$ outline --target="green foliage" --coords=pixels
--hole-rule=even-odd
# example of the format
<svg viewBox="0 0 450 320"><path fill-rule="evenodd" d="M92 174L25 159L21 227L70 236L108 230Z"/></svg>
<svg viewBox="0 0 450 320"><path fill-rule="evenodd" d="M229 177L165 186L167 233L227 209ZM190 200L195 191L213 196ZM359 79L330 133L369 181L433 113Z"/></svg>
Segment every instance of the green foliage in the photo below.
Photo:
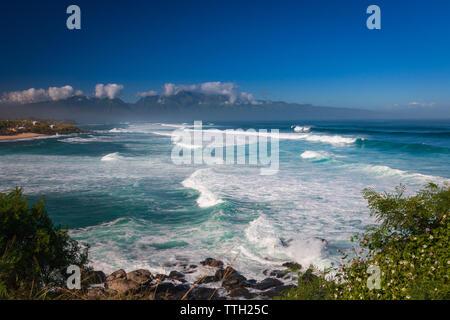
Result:
<svg viewBox="0 0 450 320"><path fill-rule="evenodd" d="M450 299L449 273L450 261L449 239L450 231L450 225L448 219L450 208L450 188L447 184L441 188L434 184L430 184L413 196L405 196L405 190L403 186L398 187L395 194L383 193L378 193L372 189L364 189L363 194L368 203L371 213L377 220L378 224L368 229L366 233L354 236L351 240L355 243L352 255L342 254L343 263L333 270L334 276L330 279L322 276L321 286L314 286L318 290L326 289L327 293L320 296L325 298L336 299ZM299 287L289 291L284 297L294 299L308 299L312 296L299 281ZM368 285L373 278L369 271L371 266L377 266L380 271L380 289Z"/></svg>
<svg viewBox="0 0 450 320"><path fill-rule="evenodd" d="M297 287L291 289L286 291L281 297L276 297L277 300L323 300L329 298L330 292L332 292L331 287L333 286L333 282L326 279L326 276L328 272L327 270L321 272L316 269L311 265L304 273L301 272L297 269L296 271L298 275L298 283Z"/></svg>
<svg viewBox="0 0 450 320"><path fill-rule="evenodd" d="M448 246L449 242L450 226L448 222L448 216L450 208L450 186L439 187L434 184L430 184L424 189L419 191L416 195L408 197L404 196L404 187L400 186L395 194L378 193L371 189L365 189L363 193L368 202L372 215L376 217L380 225L370 228L366 234L357 235L351 240L359 245L359 249L355 250L356 256L350 259L344 257L345 262L336 275L339 285L335 290L336 297L340 299L450 299L449 275L450 253ZM381 289L370 289L367 285L367 280L370 275L367 270L371 265L380 267L381 274Z"/></svg>
<svg viewBox="0 0 450 320"><path fill-rule="evenodd" d="M84 269L88 263L87 256L88 248L80 246L77 242L69 238L68 231L54 226L45 209L45 200L43 199L36 203L30 208L28 202L21 189L17 188L8 194L0 194L0 297L10 296L16 291L39 290L45 287L56 286L63 284L67 276L65 270L70 265L76 265Z"/></svg>
<svg viewBox="0 0 450 320"><path fill-rule="evenodd" d="M49 135L60 134L83 133L84 131L71 124L65 124L57 122L42 121L22 120L0 120L0 135L16 135L20 133L32 133Z"/></svg>

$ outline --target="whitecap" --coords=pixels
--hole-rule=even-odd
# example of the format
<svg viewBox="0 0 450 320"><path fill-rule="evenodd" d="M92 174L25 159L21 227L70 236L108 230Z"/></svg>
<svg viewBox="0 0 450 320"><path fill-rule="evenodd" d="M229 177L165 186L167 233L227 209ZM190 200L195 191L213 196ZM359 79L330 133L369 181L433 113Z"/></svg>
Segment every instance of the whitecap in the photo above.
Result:
<svg viewBox="0 0 450 320"><path fill-rule="evenodd" d="M113 152L115 153L111 153L106 155L101 158L101 161L116 161L120 159L119 153L117 152Z"/></svg>
<svg viewBox="0 0 450 320"><path fill-rule="evenodd" d="M415 181L421 183L431 182L440 183L448 182L449 180L439 176L435 176L427 175L419 173L411 172L398 169L395 169L385 165L364 165L360 167L363 172L374 175L378 177L391 177L400 178L404 180L411 181Z"/></svg>
<svg viewBox="0 0 450 320"><path fill-rule="evenodd" d="M322 151L315 151L307 150L300 155L301 158L306 159L310 159L321 160L328 159L330 158L330 154L326 152Z"/></svg>
<svg viewBox="0 0 450 320"><path fill-rule="evenodd" d="M294 132L302 132L302 133L306 132L310 132L311 128L312 127L306 126L291 126L292 129L293 127Z"/></svg>
<svg viewBox="0 0 450 320"><path fill-rule="evenodd" d="M192 189L197 190L200 194L197 200L198 206L202 208L206 208L214 206L219 204L223 202L223 201L207 188L204 181L204 177L201 176L204 171L210 169L199 169L192 174L186 179L181 183L184 187Z"/></svg>

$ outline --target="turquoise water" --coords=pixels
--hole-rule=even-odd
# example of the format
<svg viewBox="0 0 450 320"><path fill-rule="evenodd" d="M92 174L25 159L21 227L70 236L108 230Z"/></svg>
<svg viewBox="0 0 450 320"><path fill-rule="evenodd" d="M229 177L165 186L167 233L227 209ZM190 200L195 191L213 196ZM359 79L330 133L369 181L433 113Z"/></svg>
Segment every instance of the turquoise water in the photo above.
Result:
<svg viewBox="0 0 450 320"><path fill-rule="evenodd" d="M249 276L262 277L261 271L286 261L294 260L304 265L314 264L323 268L339 258L336 250L349 248L348 237L373 223L361 193L362 188L371 186L380 191L391 191L401 182L412 192L430 181L442 183L450 178L450 122L296 122L286 123L204 123L205 130L242 129L280 129L280 167L277 175L262 176L258 167L246 165L175 165L170 158L175 145L170 137L173 130L191 130L192 124L135 123L85 126L91 133L31 140L0 143L0 191L4 192L19 185L33 202L45 195L50 214L56 224L69 225L73 238L91 244L91 258L94 266L108 272L121 268L130 270L143 267L156 272L169 271L167 264L179 261L196 263L209 256L235 262L236 268Z"/></svg>

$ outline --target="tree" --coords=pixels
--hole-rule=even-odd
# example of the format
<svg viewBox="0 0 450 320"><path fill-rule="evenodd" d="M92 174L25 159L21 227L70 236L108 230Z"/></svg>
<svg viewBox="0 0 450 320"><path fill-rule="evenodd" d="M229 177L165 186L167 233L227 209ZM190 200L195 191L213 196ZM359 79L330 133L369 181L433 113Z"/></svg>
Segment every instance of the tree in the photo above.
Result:
<svg viewBox="0 0 450 320"><path fill-rule="evenodd" d="M28 202L21 189L17 188L8 194L0 194L0 297L5 297L17 290L39 289L46 287L63 285L66 278L66 268L70 265L76 265L82 268L86 268L88 261L88 247L80 245L69 237L67 228L63 229L59 226L54 226L45 208L45 199L43 198L30 208Z"/></svg>

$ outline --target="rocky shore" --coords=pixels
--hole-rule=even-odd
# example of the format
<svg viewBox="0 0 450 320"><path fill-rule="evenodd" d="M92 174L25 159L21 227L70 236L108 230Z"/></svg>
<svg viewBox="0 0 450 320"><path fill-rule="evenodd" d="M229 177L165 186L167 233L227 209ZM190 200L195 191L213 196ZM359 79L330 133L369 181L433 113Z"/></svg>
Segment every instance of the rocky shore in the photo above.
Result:
<svg viewBox="0 0 450 320"><path fill-rule="evenodd" d="M282 291L292 288L297 281L298 274L293 270L300 270L302 266L293 262L284 263L279 269L275 270L266 269L263 273L264 279L260 281L248 279L231 266L226 266L222 261L212 258L208 258L198 264L174 264L169 266L175 269L167 274L153 274L149 270L141 269L129 272L128 273L121 269L114 272L108 276L101 271L92 271L89 276L90 284L85 294L88 299L114 299L121 298L167 300L200 300L249 299L271 299L280 295ZM194 281L189 281L193 274L197 275Z"/></svg>

